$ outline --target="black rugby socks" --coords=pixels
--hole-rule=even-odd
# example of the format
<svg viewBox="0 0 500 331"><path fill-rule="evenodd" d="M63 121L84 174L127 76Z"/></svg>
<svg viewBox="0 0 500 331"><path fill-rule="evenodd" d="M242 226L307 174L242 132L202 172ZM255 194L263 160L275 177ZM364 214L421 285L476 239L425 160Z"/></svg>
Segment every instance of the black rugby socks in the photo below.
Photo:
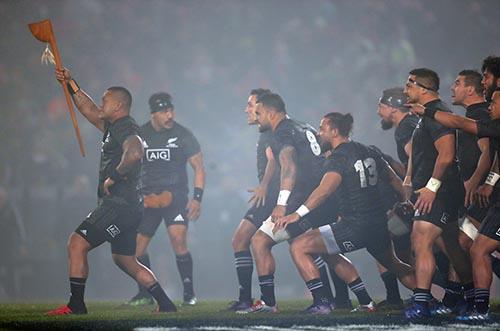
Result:
<svg viewBox="0 0 500 331"><path fill-rule="evenodd" d="M177 309L175 305L169 298L164 291L161 286L158 282L157 282L148 288L148 292L152 295L158 304L158 311L161 312L173 312L177 311Z"/></svg>
<svg viewBox="0 0 500 331"><path fill-rule="evenodd" d="M321 256L318 256L314 261L320 272L320 278L323 285L324 291L324 293L327 299L332 303L334 302L334 299L332 291L330 284L330 281L328 273L328 268L326 263Z"/></svg>
<svg viewBox="0 0 500 331"><path fill-rule="evenodd" d="M176 256L177 265L179 272L184 288L184 299L188 299L194 296L193 279L193 261L190 253L189 252L183 255Z"/></svg>
<svg viewBox="0 0 500 331"><path fill-rule="evenodd" d="M251 298L252 278L253 268L253 261L252 256L250 251L234 252L236 270L239 284L239 301L251 303L252 299Z"/></svg>
<svg viewBox="0 0 500 331"><path fill-rule="evenodd" d="M360 305L368 305L372 300L367 291L366 290L365 286L361 279L358 277L357 279L350 283L348 285L351 290L356 296Z"/></svg>
<svg viewBox="0 0 500 331"><path fill-rule="evenodd" d="M71 294L68 306L74 313L86 313L87 311L84 301L84 295L86 282L86 278L81 278L71 277L69 278L70 284L70 288Z"/></svg>
<svg viewBox="0 0 500 331"><path fill-rule="evenodd" d="M400 303L402 300L400 296L399 288L397 278L394 274L389 271L386 271L380 275L386 289L386 301L389 303Z"/></svg>
<svg viewBox="0 0 500 331"><path fill-rule="evenodd" d="M274 290L274 275L272 274L270 275L259 276L259 283L261 291L261 298L265 303L268 306L275 306L276 302Z"/></svg>

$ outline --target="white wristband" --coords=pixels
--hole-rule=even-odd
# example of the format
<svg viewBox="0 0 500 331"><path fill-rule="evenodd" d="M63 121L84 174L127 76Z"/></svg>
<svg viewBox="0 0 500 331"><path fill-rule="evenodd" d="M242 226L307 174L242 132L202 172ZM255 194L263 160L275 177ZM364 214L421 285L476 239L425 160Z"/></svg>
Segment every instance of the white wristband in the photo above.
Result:
<svg viewBox="0 0 500 331"><path fill-rule="evenodd" d="M285 206L287 205L287 201L291 193L291 191L287 190L281 190L279 193L279 195L277 201L277 205Z"/></svg>
<svg viewBox="0 0 500 331"><path fill-rule="evenodd" d="M491 186L495 186L495 185L500 178L500 175L492 171L490 171L485 182L486 184Z"/></svg>
<svg viewBox="0 0 500 331"><path fill-rule="evenodd" d="M427 183L426 188L435 193L438 191L442 183L441 182L441 181L435 178L431 177Z"/></svg>
<svg viewBox="0 0 500 331"><path fill-rule="evenodd" d="M309 213L310 211L308 207L304 205L302 205L294 212L296 213L301 217L303 217Z"/></svg>

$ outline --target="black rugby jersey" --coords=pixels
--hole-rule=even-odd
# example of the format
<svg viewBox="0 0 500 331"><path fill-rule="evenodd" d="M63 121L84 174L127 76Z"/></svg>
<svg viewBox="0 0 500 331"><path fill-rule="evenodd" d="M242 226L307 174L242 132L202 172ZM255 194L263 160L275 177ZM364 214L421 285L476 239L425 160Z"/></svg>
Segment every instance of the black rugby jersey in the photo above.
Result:
<svg viewBox="0 0 500 331"><path fill-rule="evenodd" d="M262 182L267 164L268 160L266 154L266 148L271 147L273 134L272 130L268 130L260 133L259 138L257 145L257 171L259 182ZM280 178L279 175L279 167L276 167L274 171L273 176L270 181L269 186L278 186Z"/></svg>
<svg viewBox="0 0 500 331"><path fill-rule="evenodd" d="M374 221L379 222L386 222L386 207L381 194L382 187L382 182L388 182L388 176L385 162L379 152L375 149L353 141L342 144L336 147L328 158L325 164L326 172L336 172L342 176L342 181L336 192L339 202L340 214L343 220L351 222L354 225L362 226L372 224Z"/></svg>
<svg viewBox="0 0 500 331"><path fill-rule="evenodd" d="M320 157L321 149L316 137L316 131L311 125L286 118L279 123L274 132L271 147L276 160L280 165L279 155L282 149L286 146L291 146L295 147L297 171L296 180L294 189L308 194L316 187L319 182L321 174L322 161Z"/></svg>
<svg viewBox="0 0 500 331"><path fill-rule="evenodd" d="M413 133L417 124L419 120L418 116L409 114L404 117L396 128L394 132L394 136L396 143L398 157L401 163L403 163L407 169L409 156L406 153L404 148L412 138Z"/></svg>
<svg viewBox="0 0 500 331"><path fill-rule="evenodd" d="M103 184L105 180L109 177L113 169L115 169L121 161L123 153L122 145L129 136L135 135L140 136L139 127L133 118L129 116L125 116L112 123L105 122L105 128L102 141L100 165L98 191L98 198L104 197ZM138 185L141 165L139 161L136 166L125 175L126 179L111 186L110 192L113 196L123 198L130 201L138 198L139 194Z"/></svg>
<svg viewBox="0 0 500 331"><path fill-rule="evenodd" d="M142 189L144 194L157 193L167 190L187 194L188 188L187 163L189 158L200 152L200 145L190 130L175 122L172 128L168 129L163 129L157 133L150 121L141 127L141 135L144 140L145 150L141 175Z"/></svg>
<svg viewBox="0 0 500 331"><path fill-rule="evenodd" d="M399 195L397 191L393 187L387 177L387 180L383 180L379 181L379 191L381 195L384 204L384 208L387 210L392 209L395 203L399 201ZM392 162L396 162L391 156L382 152L379 148L374 145L369 145L368 147L373 150L382 157L385 162L390 166Z"/></svg>
<svg viewBox="0 0 500 331"><path fill-rule="evenodd" d="M481 152L477 145L477 136L465 132L461 130L458 130L458 157L462 179L465 181L471 177L476 169ZM466 109L466 117L477 121L480 120L489 120L488 107L489 104L486 102L469 105Z"/></svg>
<svg viewBox="0 0 500 331"><path fill-rule="evenodd" d="M433 172L438 153L433 143L443 136L449 134L455 135L456 131L445 127L429 117L425 116L421 117L414 132L412 142L412 185L415 190L425 187ZM461 181L458 170L458 162L456 156L454 160L445 171L442 179L442 185L437 195L456 189ZM438 99L423 105L427 108L437 109L441 111L451 112L445 103Z"/></svg>

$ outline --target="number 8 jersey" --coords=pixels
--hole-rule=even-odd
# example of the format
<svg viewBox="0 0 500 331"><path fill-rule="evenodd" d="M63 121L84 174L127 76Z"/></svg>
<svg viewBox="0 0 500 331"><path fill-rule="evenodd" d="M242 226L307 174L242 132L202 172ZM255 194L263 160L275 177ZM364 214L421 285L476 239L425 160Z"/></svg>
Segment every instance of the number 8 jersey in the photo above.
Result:
<svg viewBox="0 0 500 331"><path fill-rule="evenodd" d="M275 158L279 165L279 155L282 149L287 146L291 146L295 148L297 170L296 181L294 191L299 191L305 194L309 194L318 184L321 178L321 169L323 158L320 158L321 150L320 146L316 138L316 130L310 125L287 118L279 123L274 132L274 138L271 144L271 147Z"/></svg>
<svg viewBox="0 0 500 331"><path fill-rule="evenodd" d="M386 221L386 212L380 191L381 181L388 181L386 163L378 151L374 149L357 142L350 141L337 146L325 162L325 172L336 172L342 176L342 181L336 192L339 199L340 209L340 214L343 220L349 221L361 226L371 224L375 219L381 222Z"/></svg>

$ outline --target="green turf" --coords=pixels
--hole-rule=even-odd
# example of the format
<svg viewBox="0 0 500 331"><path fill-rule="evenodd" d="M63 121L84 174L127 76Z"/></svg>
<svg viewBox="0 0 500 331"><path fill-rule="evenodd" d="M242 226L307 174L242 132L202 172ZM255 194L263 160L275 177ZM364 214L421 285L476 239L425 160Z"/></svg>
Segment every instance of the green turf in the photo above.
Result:
<svg viewBox="0 0 500 331"><path fill-rule="evenodd" d="M55 308L60 304L54 303L28 303L0 304L0 330L19 330L40 329L63 330L71 329L88 330L101 330L114 329L129 330L141 326L182 327L186 328L200 326L213 326L242 327L250 325L267 325L283 327L290 327L294 325L310 325L361 324L407 324L400 312L354 313L344 310L338 310L326 316L307 316L299 313L311 302L304 300L295 300L291 301L280 301L280 314L254 314L240 315L230 312L222 312L228 302L220 301L200 301L198 305L193 307L180 307L178 313L153 313L155 306L129 307L117 302L89 302L87 305L89 313L85 315L57 316L55 317L43 315L47 311ZM442 323L451 322L451 319L437 319L435 323ZM498 303L493 308L498 311ZM500 319L495 317L496 322Z"/></svg>

